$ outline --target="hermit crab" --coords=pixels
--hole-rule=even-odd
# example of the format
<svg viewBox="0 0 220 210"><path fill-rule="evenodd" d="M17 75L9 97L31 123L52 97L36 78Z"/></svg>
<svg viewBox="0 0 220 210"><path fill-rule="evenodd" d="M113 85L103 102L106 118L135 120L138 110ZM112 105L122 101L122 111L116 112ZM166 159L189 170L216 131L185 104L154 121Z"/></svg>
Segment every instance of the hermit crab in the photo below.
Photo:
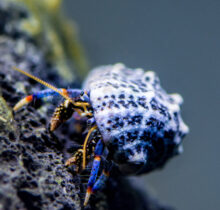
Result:
<svg viewBox="0 0 220 210"><path fill-rule="evenodd" d="M160 84L159 77L152 71L145 72L141 69L131 69L122 64L117 64L98 67L91 71L84 83L82 89L59 89L43 81L36 77L17 68L14 69L50 88L45 90L37 92L22 99L15 105L14 110L15 111L34 100L51 96L56 96L61 95L65 99L63 103L56 108L50 123L50 130L53 131L61 124L70 118L75 112L82 117L86 117L87 121L87 135L83 144L83 148L76 151L72 158L66 161L66 166L75 165L79 171L83 170L92 159L92 165L91 174L88 183L84 204L87 205L91 194L102 188L108 177L113 164L117 167L122 174L126 175L147 173L152 170L163 166L168 159L182 151L182 139L188 132L188 128L183 121L180 114L180 106L183 100L179 94L167 94ZM104 168L99 177L98 176L101 161L112 162Z"/></svg>

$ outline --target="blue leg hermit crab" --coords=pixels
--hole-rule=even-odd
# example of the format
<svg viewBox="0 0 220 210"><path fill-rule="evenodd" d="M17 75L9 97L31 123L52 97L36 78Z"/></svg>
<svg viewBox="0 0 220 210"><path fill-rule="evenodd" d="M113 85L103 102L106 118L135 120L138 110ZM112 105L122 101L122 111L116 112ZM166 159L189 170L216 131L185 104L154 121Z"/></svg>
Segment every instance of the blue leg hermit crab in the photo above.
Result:
<svg viewBox="0 0 220 210"><path fill-rule="evenodd" d="M83 89L59 89L17 68L13 69L22 73L48 87L49 89L37 92L22 99L15 105L14 110L15 111L34 100L51 96L63 96L65 100L61 105L57 107L51 120L50 126L50 130L53 131L61 124L71 117L75 111L81 116L87 118L87 124L88 132L83 145L83 148L78 150L71 158L66 161L66 166L75 165L79 171L84 169L92 158L92 165L91 174L88 183L84 204L87 205L90 195L100 189L107 179L110 173L111 165L104 168L97 180L101 160L111 162L118 167L122 174L128 175L133 174L142 174L163 166L168 159L182 151L182 139L188 132L188 128L182 120L180 113L180 106L182 102L182 97L177 94L167 94L160 84L159 79L154 72L150 71L145 72L141 69L130 69L121 64L102 66L92 70L83 85Z"/></svg>

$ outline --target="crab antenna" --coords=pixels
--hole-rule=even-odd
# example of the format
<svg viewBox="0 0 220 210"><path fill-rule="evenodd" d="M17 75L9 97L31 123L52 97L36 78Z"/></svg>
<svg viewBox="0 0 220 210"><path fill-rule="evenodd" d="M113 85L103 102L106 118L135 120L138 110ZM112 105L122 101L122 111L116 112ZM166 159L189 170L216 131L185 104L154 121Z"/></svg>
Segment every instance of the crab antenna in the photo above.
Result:
<svg viewBox="0 0 220 210"><path fill-rule="evenodd" d="M16 67L12 67L12 69L17 71L36 81L49 88L53 90L58 93L66 99L70 101L71 103L75 104L75 102L69 97L65 94L63 93L54 86L42 80L37 77L26 72Z"/></svg>

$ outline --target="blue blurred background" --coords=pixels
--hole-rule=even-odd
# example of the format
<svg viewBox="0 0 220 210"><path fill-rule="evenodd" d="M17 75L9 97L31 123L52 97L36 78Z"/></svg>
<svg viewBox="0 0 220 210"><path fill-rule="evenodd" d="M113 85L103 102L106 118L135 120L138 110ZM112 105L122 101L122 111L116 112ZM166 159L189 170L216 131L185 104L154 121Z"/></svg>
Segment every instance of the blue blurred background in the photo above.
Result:
<svg viewBox="0 0 220 210"><path fill-rule="evenodd" d="M174 0L94 0L90 1L80 0L65 0L64 5L68 15L77 22L81 40L84 45L92 67L100 65L121 62L132 68L141 67L147 70L151 69L157 72L165 89L169 92L179 92L184 98L185 102L182 108L183 119L190 126L190 133L184 140L184 154L171 160L164 169L141 177L140 179L146 184L145 188L149 190L162 201L175 207L180 210L215 210L220 209L220 160L219 153L220 147L219 130L219 122L220 114L219 110L220 94L219 83L220 69L220 0L201 0L197 1L187 0L182 1Z"/></svg>

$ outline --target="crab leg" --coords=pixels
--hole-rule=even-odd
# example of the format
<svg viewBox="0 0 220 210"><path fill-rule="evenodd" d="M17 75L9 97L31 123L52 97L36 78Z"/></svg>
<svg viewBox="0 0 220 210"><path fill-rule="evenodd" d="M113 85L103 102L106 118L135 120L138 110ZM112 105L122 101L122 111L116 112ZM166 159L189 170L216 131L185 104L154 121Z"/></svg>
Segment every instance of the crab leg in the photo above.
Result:
<svg viewBox="0 0 220 210"><path fill-rule="evenodd" d="M85 207L87 205L91 194L92 194L92 189L96 181L97 176L99 169L101 160L101 156L103 152L104 148L104 144L103 144L102 140L99 140L96 146L95 151L95 155L92 168L89 180L88 182L86 194L84 204Z"/></svg>
<svg viewBox="0 0 220 210"><path fill-rule="evenodd" d="M97 181L95 183L92 189L92 193L95 193L103 188L103 185L104 187L107 180L109 177L110 173L110 169L108 170L104 169L101 174Z"/></svg>
<svg viewBox="0 0 220 210"><path fill-rule="evenodd" d="M69 158L66 162L65 165L68 166L75 165L75 170L78 174L82 169L83 157L83 149L81 148L77 150L73 156L74 157ZM95 150L95 148L96 147L98 140L99 142L99 138L92 138L88 143L86 149L86 162L87 164L93 155Z"/></svg>
<svg viewBox="0 0 220 210"><path fill-rule="evenodd" d="M13 110L16 111L25 105L33 101L34 100L45 98L53 96L59 96L60 94L58 92L51 89L47 89L35 93L31 95L29 95L22 99L14 106ZM61 89L57 89L65 95L71 98L76 98L80 96L82 92L82 90L78 89L67 89L59 88Z"/></svg>

